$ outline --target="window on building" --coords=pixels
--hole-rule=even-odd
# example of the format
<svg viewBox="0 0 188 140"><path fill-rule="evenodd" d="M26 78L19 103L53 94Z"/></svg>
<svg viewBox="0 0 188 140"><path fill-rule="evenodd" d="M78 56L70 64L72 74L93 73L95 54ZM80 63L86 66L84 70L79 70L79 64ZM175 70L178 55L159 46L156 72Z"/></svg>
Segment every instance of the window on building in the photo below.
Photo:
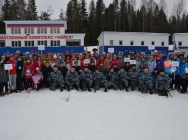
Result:
<svg viewBox="0 0 188 140"><path fill-rule="evenodd" d="M43 28L40 28L40 33L44 33L43 30Z"/></svg>
<svg viewBox="0 0 188 140"><path fill-rule="evenodd" d="M12 47L16 46L14 45L14 41L12 41Z"/></svg>
<svg viewBox="0 0 188 140"><path fill-rule="evenodd" d="M40 34L40 28L37 28L37 33Z"/></svg>
<svg viewBox="0 0 188 140"><path fill-rule="evenodd" d="M37 28L37 33L40 34L47 34L47 28Z"/></svg>
<svg viewBox="0 0 188 140"><path fill-rule="evenodd" d="M155 45L155 43L156 42L152 41L151 45Z"/></svg>
<svg viewBox="0 0 188 140"><path fill-rule="evenodd" d="M178 46L182 46L182 42L180 41L178 44Z"/></svg>
<svg viewBox="0 0 188 140"><path fill-rule="evenodd" d="M51 41L51 46L60 46L60 41Z"/></svg>
<svg viewBox="0 0 188 140"><path fill-rule="evenodd" d="M57 33L60 33L60 28L57 28Z"/></svg>
<svg viewBox="0 0 188 140"><path fill-rule="evenodd" d="M28 28L27 31L28 34L30 34L30 28Z"/></svg>
<svg viewBox="0 0 188 140"><path fill-rule="evenodd" d="M21 34L21 28L11 28L11 34Z"/></svg>
<svg viewBox="0 0 188 140"><path fill-rule="evenodd" d="M31 34L34 34L34 28L31 28Z"/></svg>
<svg viewBox="0 0 188 140"><path fill-rule="evenodd" d="M134 45L134 41L130 41L130 45Z"/></svg>
<svg viewBox="0 0 188 140"><path fill-rule="evenodd" d="M161 46L164 46L165 42L163 40L161 43Z"/></svg>
<svg viewBox="0 0 188 140"><path fill-rule="evenodd" d="M14 34L14 28L11 28L11 34Z"/></svg>
<svg viewBox="0 0 188 140"><path fill-rule="evenodd" d="M33 47L34 45L34 41L25 41L25 47Z"/></svg>
<svg viewBox="0 0 188 140"><path fill-rule="evenodd" d="M58 33L56 31L56 28L54 28L54 33Z"/></svg>
<svg viewBox="0 0 188 140"><path fill-rule="evenodd" d="M110 45L113 45L114 43L113 44L114 40L110 40Z"/></svg>
<svg viewBox="0 0 188 140"><path fill-rule="evenodd" d="M57 46L60 46L60 41L57 41Z"/></svg>
<svg viewBox="0 0 188 140"><path fill-rule="evenodd" d="M144 46L144 41L141 41L141 45Z"/></svg>
<svg viewBox="0 0 188 140"><path fill-rule="evenodd" d="M58 33L59 35L60 31L60 28L50 28L50 33L54 34L52 33Z"/></svg>
<svg viewBox="0 0 188 140"><path fill-rule="evenodd" d="M47 46L47 41L38 41L38 45L42 45Z"/></svg>
<svg viewBox="0 0 188 140"><path fill-rule="evenodd" d="M47 46L47 41L44 41L44 46Z"/></svg>
<svg viewBox="0 0 188 140"><path fill-rule="evenodd" d="M21 28L18 28L18 34L21 34Z"/></svg>
<svg viewBox="0 0 188 140"><path fill-rule="evenodd" d="M121 39L119 42L119 45L123 45L123 41Z"/></svg>
<svg viewBox="0 0 188 140"><path fill-rule="evenodd" d="M15 34L18 34L18 28L15 28L14 32L15 30Z"/></svg>
<svg viewBox="0 0 188 140"><path fill-rule="evenodd" d="M11 42L12 46L13 47L21 47L21 41L13 41Z"/></svg>
<svg viewBox="0 0 188 140"><path fill-rule="evenodd" d="M47 34L47 28L44 28L44 33Z"/></svg>
<svg viewBox="0 0 188 140"><path fill-rule="evenodd" d="M53 41L51 41L51 46L55 46L53 44Z"/></svg>
<svg viewBox="0 0 188 140"><path fill-rule="evenodd" d="M31 41L31 46L34 46L34 41Z"/></svg>

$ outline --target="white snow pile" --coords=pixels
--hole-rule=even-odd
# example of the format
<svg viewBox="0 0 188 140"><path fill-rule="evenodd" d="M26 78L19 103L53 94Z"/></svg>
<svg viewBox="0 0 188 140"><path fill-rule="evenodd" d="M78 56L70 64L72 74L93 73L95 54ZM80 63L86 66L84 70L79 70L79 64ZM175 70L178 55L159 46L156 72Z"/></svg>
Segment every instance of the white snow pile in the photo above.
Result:
<svg viewBox="0 0 188 140"><path fill-rule="evenodd" d="M157 95L142 94L138 92L112 91L105 93L102 90L95 93L71 91L70 93L66 91L60 92L58 90L54 92L47 90L33 91L29 94L25 92L14 94L0 98L0 140L188 140L188 94L182 95L173 90L171 93L173 98L160 97Z"/></svg>

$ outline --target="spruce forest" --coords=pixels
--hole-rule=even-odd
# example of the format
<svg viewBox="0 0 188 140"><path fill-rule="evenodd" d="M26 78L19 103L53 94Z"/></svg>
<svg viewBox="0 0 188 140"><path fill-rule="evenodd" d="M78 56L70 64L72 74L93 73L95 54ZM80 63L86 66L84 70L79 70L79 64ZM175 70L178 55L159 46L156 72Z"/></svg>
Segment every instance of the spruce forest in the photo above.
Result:
<svg viewBox="0 0 188 140"><path fill-rule="evenodd" d="M68 28L66 32L69 33L86 33L85 42L85 46L96 46L98 37L102 31L107 31L130 32L145 32L166 33L170 33L171 35L174 33L181 33L188 32L188 15L185 8L186 0L175 0L173 9L171 11L168 15L168 3L164 0L160 0L160 2L156 4L155 0L141 0L139 8L136 8L136 0L110 0L112 1L109 5L105 5L104 0L91 0L88 5L85 0L69 0L67 5L67 9L59 9L59 20L67 20ZM35 0L28 0L27 2L24 0L4 0L2 8L2 13L0 19L0 34L5 34L5 26L2 20L52 20L53 11L53 7L47 7L46 11L37 12L37 6ZM170 43L172 43L172 39L170 39Z"/></svg>

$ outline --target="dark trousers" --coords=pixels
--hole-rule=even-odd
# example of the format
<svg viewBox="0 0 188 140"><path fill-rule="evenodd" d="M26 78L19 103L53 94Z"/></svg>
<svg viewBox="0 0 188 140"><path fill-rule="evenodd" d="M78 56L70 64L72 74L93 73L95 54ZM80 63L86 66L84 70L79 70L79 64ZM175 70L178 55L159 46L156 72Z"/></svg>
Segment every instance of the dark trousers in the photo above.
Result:
<svg viewBox="0 0 188 140"><path fill-rule="evenodd" d="M175 85L176 90L177 89L180 89L180 85L181 79L179 75L175 75L175 79L173 80Z"/></svg>
<svg viewBox="0 0 188 140"><path fill-rule="evenodd" d="M31 78L29 79L25 79L25 85L26 83L25 88L27 89L28 88L32 88L33 84L32 83L32 79Z"/></svg>
<svg viewBox="0 0 188 140"><path fill-rule="evenodd" d="M45 76L42 82L42 84L46 87L44 88L48 88L50 85L49 79L46 77Z"/></svg>
<svg viewBox="0 0 188 140"><path fill-rule="evenodd" d="M8 92L8 82L1 82L0 85L0 91L2 94L3 91L4 86L5 88L5 92Z"/></svg>
<svg viewBox="0 0 188 140"><path fill-rule="evenodd" d="M185 78L181 78L181 79L182 92L187 92L187 79Z"/></svg>
<svg viewBox="0 0 188 140"><path fill-rule="evenodd" d="M17 77L16 81L17 89L20 90L21 90L22 87L23 89L23 78L21 77L22 78Z"/></svg>

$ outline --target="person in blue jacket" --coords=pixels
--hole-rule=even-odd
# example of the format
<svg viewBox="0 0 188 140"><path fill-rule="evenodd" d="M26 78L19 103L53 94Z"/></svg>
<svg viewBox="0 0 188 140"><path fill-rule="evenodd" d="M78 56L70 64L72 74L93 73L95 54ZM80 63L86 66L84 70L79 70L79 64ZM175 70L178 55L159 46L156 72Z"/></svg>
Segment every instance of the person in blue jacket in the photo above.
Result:
<svg viewBox="0 0 188 140"><path fill-rule="evenodd" d="M180 67L180 60L177 55L178 54L174 54L174 58L173 56L174 59L171 61L174 61L179 62L179 66L177 68L176 66L176 71L174 72L174 76L175 75L173 80L173 84L175 84L175 89L180 90L180 77L179 73Z"/></svg>
<svg viewBox="0 0 188 140"><path fill-rule="evenodd" d="M186 72L187 65L185 57L184 59L183 57L182 62L180 68L180 73L181 81L182 91L181 89L180 93L185 94L186 91L187 93L187 84L188 74Z"/></svg>
<svg viewBox="0 0 188 140"><path fill-rule="evenodd" d="M156 68L159 70L157 71L164 70L164 62L161 58L161 57L158 56L156 62Z"/></svg>

